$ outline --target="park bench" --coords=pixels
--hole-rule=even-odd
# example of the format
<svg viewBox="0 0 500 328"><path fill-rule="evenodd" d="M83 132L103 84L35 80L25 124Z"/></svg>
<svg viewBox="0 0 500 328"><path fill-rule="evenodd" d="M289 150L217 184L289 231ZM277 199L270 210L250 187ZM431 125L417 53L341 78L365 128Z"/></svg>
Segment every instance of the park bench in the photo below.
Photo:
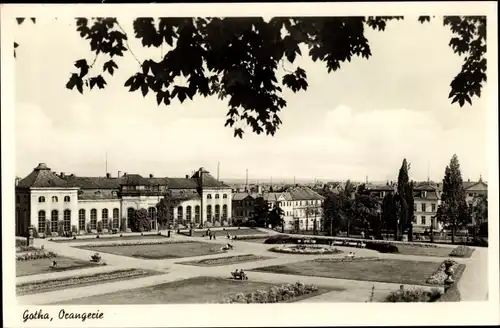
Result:
<svg viewBox="0 0 500 328"><path fill-rule="evenodd" d="M248 280L248 278L245 273L241 274L241 272L240 272L234 271L236 272L231 272L231 274L233 278L233 279L240 280Z"/></svg>

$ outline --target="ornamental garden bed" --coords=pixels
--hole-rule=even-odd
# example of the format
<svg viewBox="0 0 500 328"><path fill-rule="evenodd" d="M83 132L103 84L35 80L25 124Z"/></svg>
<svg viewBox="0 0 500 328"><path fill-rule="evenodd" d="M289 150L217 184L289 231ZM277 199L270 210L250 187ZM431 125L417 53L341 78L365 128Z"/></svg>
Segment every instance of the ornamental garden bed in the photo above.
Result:
<svg viewBox="0 0 500 328"><path fill-rule="evenodd" d="M111 282L112 281L128 280L136 278L160 274L159 272L139 269L124 269L122 270L118 270L102 273L82 275L51 280L37 281L20 284L16 286L16 291L18 296L59 290L76 287L81 287Z"/></svg>
<svg viewBox="0 0 500 328"><path fill-rule="evenodd" d="M403 287L399 290L391 293L385 298L384 302L437 302L441 298L443 294L441 290L437 288L434 288L430 290L426 290L422 288L410 288L408 289Z"/></svg>
<svg viewBox="0 0 500 328"><path fill-rule="evenodd" d="M40 258L36 259L21 261L16 261L16 276L23 276L65 271L72 270L80 269L103 265L100 263L93 263L89 261L85 261L56 255L55 257ZM53 261L57 261L57 267L51 267Z"/></svg>
<svg viewBox="0 0 500 328"><path fill-rule="evenodd" d="M88 245L80 246L78 248L90 250L101 253L106 253L137 258L148 259L168 259L190 257L224 253L221 249L220 245L200 242L178 242L174 243L170 243L142 244L138 243L134 244L110 245L92 245L89 247Z"/></svg>
<svg viewBox="0 0 500 328"><path fill-rule="evenodd" d="M196 261L179 262L178 264L183 264L187 265L207 267L218 266L222 266L234 264L239 263L249 262L262 260L271 259L272 257L259 256L251 254L242 255L223 257L213 258Z"/></svg>
<svg viewBox="0 0 500 328"><path fill-rule="evenodd" d="M451 267L453 271L452 277L455 282L458 282L462 275L466 267L466 265L457 262L452 260L445 260L438 266L434 272L430 275L426 281L427 284L432 285L444 285L447 275L445 271L446 267L445 263L448 262L452 263Z"/></svg>
<svg viewBox="0 0 500 328"><path fill-rule="evenodd" d="M336 254L342 253L342 251L337 249L326 246L316 245L283 245L281 246L273 247L269 249L269 251L278 253L291 254L316 255Z"/></svg>
<svg viewBox="0 0 500 328"><path fill-rule="evenodd" d="M227 234L238 237L238 238L245 236L251 236L255 235L260 238L268 236L268 234L259 230L250 228L241 229L237 229L215 230L211 230L212 234L215 233L217 238L227 238ZM193 237L207 237L207 229L202 231L193 231L192 234ZM189 233L184 232L182 233L188 235Z"/></svg>
<svg viewBox="0 0 500 328"><path fill-rule="evenodd" d="M116 247L120 246L135 245L147 245L170 244L192 243L195 241L185 240L175 240L164 238L166 239L148 240L133 240L99 241L95 241L88 243L86 243L80 246L76 246L75 248L95 248L105 246Z"/></svg>
<svg viewBox="0 0 500 328"><path fill-rule="evenodd" d="M131 304L190 304L219 303L226 297L239 293L245 294L255 292L259 290L268 290L275 285L273 284L248 280L243 281L213 277L197 277L146 287L127 290L66 301L56 304L72 304L76 305L93 304L110 304L114 305Z"/></svg>
<svg viewBox="0 0 500 328"><path fill-rule="evenodd" d="M474 249L470 247L462 245L461 245L452 250L454 251L452 251L449 255L452 257L456 257L467 258L471 257L472 253L473 253Z"/></svg>
<svg viewBox="0 0 500 328"><path fill-rule="evenodd" d="M314 296L316 296L330 290L326 289L321 289L314 285L306 285L299 282L293 284L285 284L272 287L266 290L259 290L248 293L238 293L233 295L227 296L218 303L229 304L233 303L244 304L253 304L276 303L288 303L293 302Z"/></svg>
<svg viewBox="0 0 500 328"><path fill-rule="evenodd" d="M116 235L111 236L105 235L99 235L99 239L95 236L91 238L87 237L76 237L75 239L71 238L59 239L54 239L50 241L57 243L78 243L85 242L90 241L88 242L105 241L118 241L116 242L125 241L148 240L158 240L156 239L163 240L169 238L163 235L153 234L149 234L147 235L131 235L133 236L122 235L121 237Z"/></svg>
<svg viewBox="0 0 500 328"><path fill-rule="evenodd" d="M429 276L435 272L440 264L435 262L411 261L391 259L369 260L370 261L363 260L359 261L355 259L351 261L321 261L313 260L291 263L284 265L271 266L253 269L251 271L267 272L285 274L311 276L354 280L384 282L401 284L420 285L427 285L426 281Z"/></svg>

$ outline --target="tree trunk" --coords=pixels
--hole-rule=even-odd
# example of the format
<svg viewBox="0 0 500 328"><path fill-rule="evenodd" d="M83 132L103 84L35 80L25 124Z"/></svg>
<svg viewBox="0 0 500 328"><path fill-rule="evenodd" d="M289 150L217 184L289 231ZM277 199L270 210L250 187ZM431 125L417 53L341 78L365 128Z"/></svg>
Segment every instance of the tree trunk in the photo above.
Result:
<svg viewBox="0 0 500 328"><path fill-rule="evenodd" d="M435 241L433 240L434 222L432 221L432 217L431 220L430 235L430 242L432 243Z"/></svg>
<svg viewBox="0 0 500 328"><path fill-rule="evenodd" d="M348 220L347 223L347 238L351 237L350 236L350 220Z"/></svg>
<svg viewBox="0 0 500 328"><path fill-rule="evenodd" d="M455 244L455 223L453 223L452 226L452 244Z"/></svg>

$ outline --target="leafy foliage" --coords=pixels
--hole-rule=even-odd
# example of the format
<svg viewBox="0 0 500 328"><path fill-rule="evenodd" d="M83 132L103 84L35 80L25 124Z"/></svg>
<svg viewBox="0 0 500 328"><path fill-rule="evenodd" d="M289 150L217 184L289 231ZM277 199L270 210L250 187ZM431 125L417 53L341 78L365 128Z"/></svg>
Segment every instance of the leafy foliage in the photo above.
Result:
<svg viewBox="0 0 500 328"><path fill-rule="evenodd" d="M438 207L436 217L438 221L442 222L447 229L451 229L452 233L452 243L454 243L455 235L456 230L464 227L467 223L470 217L465 195L458 157L454 154L445 170L445 175L443 179L443 191L441 195L441 203Z"/></svg>
<svg viewBox="0 0 500 328"><path fill-rule="evenodd" d="M164 196L156 206L157 212L157 220L160 230L170 225L173 225L174 221L174 217L172 208L179 206L180 201L173 199L169 193L166 193Z"/></svg>
<svg viewBox="0 0 500 328"><path fill-rule="evenodd" d="M337 234L339 230L344 228L348 228L351 219L352 213L352 206L353 202L350 196L347 196L345 189L338 194L332 192L328 192L323 203L322 213L323 217L323 229L328 235L333 236ZM351 185L346 184L347 188Z"/></svg>
<svg viewBox="0 0 500 328"><path fill-rule="evenodd" d="M105 88L107 84L104 75L111 76L119 68L115 59L129 53L137 62L140 69L124 82L131 93L139 91L144 96L153 93L158 104L169 105L175 98L182 103L189 98L214 96L227 101L229 107L225 125L234 129L234 136L242 138L244 133L242 126L249 126L254 133L274 135L282 123L278 113L288 105L283 96L283 86L297 92L308 89L307 74L300 66L289 70L284 66L293 66L297 56L309 56L314 61L322 62L329 73L340 69L342 65L356 57L368 59L372 54L365 32L367 27L383 32L389 21L403 19L399 16L383 16L379 17L275 17L267 21L260 17L205 17L185 18L179 17L165 18L139 17L133 21L133 36L141 41L143 47L152 48L169 48L159 62L152 59L139 60L128 44L128 36L115 17L76 18L77 31L80 37L88 42L94 58L90 65L85 58L74 62L78 72L71 74L65 87L83 93L85 88ZM450 99L462 106L467 102L471 105L473 97L480 97L483 84L486 80L486 16L445 16L442 23L455 33L449 44L453 51L465 59L461 69L451 83ZM104 56L108 58L101 71L93 75L89 75L92 70L99 70L94 65L98 56ZM417 19L423 23L431 20L430 16L421 16ZM279 84L277 74L281 68L285 73ZM18 18L18 25L26 19ZM307 49L309 53L303 54L301 49Z"/></svg>
<svg viewBox="0 0 500 328"><path fill-rule="evenodd" d="M283 220L284 213L283 209L276 205L273 208L269 213L268 216L268 224L270 224L271 225L273 229L277 227L282 227L282 230L284 230L284 218Z"/></svg>
<svg viewBox="0 0 500 328"><path fill-rule="evenodd" d="M150 220L147 209L141 208L143 209L136 210L134 214L133 219L131 222L133 227L131 228L135 231L141 232L145 231L149 231L151 226Z"/></svg>
<svg viewBox="0 0 500 328"><path fill-rule="evenodd" d="M397 237L401 236L401 232L404 228L408 228L408 240L412 242L413 235L412 226L414 215L413 207L414 203L413 188L413 182L409 182L409 171L411 167L410 162L409 164L405 158L403 160L398 176L397 192L399 196L401 212L400 210L399 225L397 231Z"/></svg>
<svg viewBox="0 0 500 328"><path fill-rule="evenodd" d="M262 197L258 197L255 201L255 203L253 211L252 210L250 221L253 221L256 225L261 227L265 227L269 219L269 214L270 214L268 202L263 198ZM274 213L277 214L279 213Z"/></svg>

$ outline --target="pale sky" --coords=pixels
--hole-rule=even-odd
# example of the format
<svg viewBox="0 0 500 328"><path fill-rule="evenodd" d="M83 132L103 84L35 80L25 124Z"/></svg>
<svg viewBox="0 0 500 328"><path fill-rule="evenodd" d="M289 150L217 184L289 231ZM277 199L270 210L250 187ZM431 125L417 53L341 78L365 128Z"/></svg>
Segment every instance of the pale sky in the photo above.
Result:
<svg viewBox="0 0 500 328"><path fill-rule="evenodd" d="M227 105L215 98L196 98L183 104L175 100L169 107L157 106L155 96L150 94L144 99L139 92L129 93L123 85L126 79L140 69L131 55L115 60L120 68L112 78L107 78L107 88L82 94L64 88L76 60L84 57L90 62L93 58L86 41L81 40L75 29L74 20L38 20L36 26L27 21L16 30L16 40L19 44L16 64L16 174L24 177L40 162L44 162L55 171L85 176L103 176L105 172L105 154L108 153L108 170L113 176L119 171L146 175L153 172L156 176L183 176L203 165L214 175L219 161L221 178L244 178L246 168L251 179L288 178L332 179L375 180L395 179L404 157L412 164L410 178L420 180L426 179L441 180L446 166L454 153L458 154L464 179L488 178L488 110L486 98L475 99L472 106L451 105L448 98L450 82L460 69L462 61L448 45L452 33L439 21L422 25L413 17L407 17L404 21L390 22L385 32L366 30L373 56L369 59L356 59L343 65L341 70L328 74L324 64L314 63L308 58L301 58L295 63L307 71L309 90L295 94L288 90L283 95L288 104L281 114L283 124L275 136L255 135L248 128L243 140L234 138L232 129L224 127ZM141 62L152 54L157 61L160 56L159 48L145 51L129 32L130 45ZM132 32L131 21L120 21L126 31Z"/></svg>

